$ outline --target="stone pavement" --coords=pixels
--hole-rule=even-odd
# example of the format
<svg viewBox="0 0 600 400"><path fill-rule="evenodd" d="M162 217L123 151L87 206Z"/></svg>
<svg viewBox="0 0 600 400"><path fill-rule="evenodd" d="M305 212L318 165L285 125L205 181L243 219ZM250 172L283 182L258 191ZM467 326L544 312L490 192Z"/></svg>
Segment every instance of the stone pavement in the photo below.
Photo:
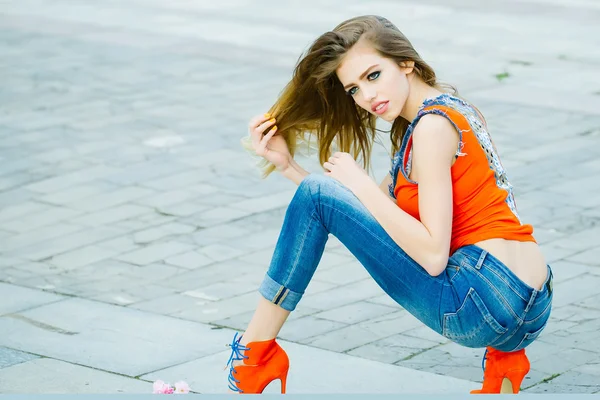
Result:
<svg viewBox="0 0 600 400"><path fill-rule="evenodd" d="M251 158L238 145L250 117L267 110L287 80L300 53L319 34L358 14L382 14L398 25L445 82L453 84L483 111L515 189L521 217L532 225L555 274L555 303L551 320L539 339L527 349L533 366L522 386L527 393L600 393L600 178L600 80L598 76L600 7L595 0L473 0L375 1L267 1L106 0L101 2L66 0L1 0L0 13L0 295L0 393L39 392L148 392L152 379L188 380L199 393L224 390L225 343L248 322L257 299L256 289L269 262L286 209L296 187L277 174L262 181ZM342 245L332 237L309 291L280 334L293 360L289 392L397 392L464 393L481 381L481 350L461 348L429 330L384 294ZM384 137L374 153L374 175L379 181L389 168ZM303 167L319 173L315 156L298 158ZM352 373L339 375L340 366L351 366Z"/></svg>

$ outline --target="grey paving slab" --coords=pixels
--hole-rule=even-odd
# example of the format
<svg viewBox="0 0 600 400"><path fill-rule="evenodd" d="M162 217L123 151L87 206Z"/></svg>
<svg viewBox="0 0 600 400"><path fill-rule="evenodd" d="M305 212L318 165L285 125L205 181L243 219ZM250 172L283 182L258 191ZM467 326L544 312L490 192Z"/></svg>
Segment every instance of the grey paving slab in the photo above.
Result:
<svg viewBox="0 0 600 400"><path fill-rule="evenodd" d="M130 393L147 394L152 392L152 383L128 377L54 359L42 358L14 365L0 370L0 392L4 394L109 394Z"/></svg>
<svg viewBox="0 0 600 400"><path fill-rule="evenodd" d="M472 382L414 370L313 348L284 341L280 341L281 345L286 351L290 359L290 367L287 386L288 394L301 393L425 393L431 394L452 393L464 393L478 385ZM223 371L223 366L229 356L229 352L221 352L214 355L195 360L186 364L148 374L140 378L150 380L160 379L165 380L184 379L196 390L205 393L226 393L227 371ZM278 388L276 381L273 387L267 387L268 393L275 393ZM345 373L339 373L343 369Z"/></svg>
<svg viewBox="0 0 600 400"><path fill-rule="evenodd" d="M138 376L144 373L181 363L223 349L222 336L208 327L190 322L130 309L79 299L71 299L20 313L15 317L4 316L0 318L0 344L15 349L25 350L38 354L90 367L132 376ZM202 346L196 346L200 339ZM187 342L189 346L182 346Z"/></svg>
<svg viewBox="0 0 600 400"><path fill-rule="evenodd" d="M14 365L22 363L39 358L38 356L4 347L0 347L0 369L2 369Z"/></svg>
<svg viewBox="0 0 600 400"><path fill-rule="evenodd" d="M13 285L1 282L0 283L0 293L2 293L3 300L0 304L0 315L15 313L51 303L58 302L65 299L65 297L56 294Z"/></svg>

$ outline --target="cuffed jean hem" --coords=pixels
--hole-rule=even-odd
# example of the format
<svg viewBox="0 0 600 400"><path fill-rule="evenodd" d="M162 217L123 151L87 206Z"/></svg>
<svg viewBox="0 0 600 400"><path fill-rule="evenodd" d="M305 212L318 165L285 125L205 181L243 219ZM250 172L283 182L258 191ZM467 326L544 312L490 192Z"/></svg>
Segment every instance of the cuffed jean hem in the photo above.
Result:
<svg viewBox="0 0 600 400"><path fill-rule="evenodd" d="M259 289L260 294L266 299L272 303L288 311L294 311L297 305L302 298L302 294L297 292L292 291L274 280L266 273L265 277Z"/></svg>

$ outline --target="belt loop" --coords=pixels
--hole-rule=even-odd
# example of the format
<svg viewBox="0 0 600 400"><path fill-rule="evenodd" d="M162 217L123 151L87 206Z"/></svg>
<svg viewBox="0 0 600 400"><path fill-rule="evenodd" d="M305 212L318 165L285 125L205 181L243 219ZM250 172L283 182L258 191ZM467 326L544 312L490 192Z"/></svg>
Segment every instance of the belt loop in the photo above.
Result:
<svg viewBox="0 0 600 400"><path fill-rule="evenodd" d="M549 275L546 283L546 287L548 291L548 294L551 295L553 290L553 275L551 267L548 264L548 275Z"/></svg>
<svg viewBox="0 0 600 400"><path fill-rule="evenodd" d="M480 269L481 269L483 263L488 253L487 251L482 249L482 253L481 253L476 265L475 268L479 270Z"/></svg>

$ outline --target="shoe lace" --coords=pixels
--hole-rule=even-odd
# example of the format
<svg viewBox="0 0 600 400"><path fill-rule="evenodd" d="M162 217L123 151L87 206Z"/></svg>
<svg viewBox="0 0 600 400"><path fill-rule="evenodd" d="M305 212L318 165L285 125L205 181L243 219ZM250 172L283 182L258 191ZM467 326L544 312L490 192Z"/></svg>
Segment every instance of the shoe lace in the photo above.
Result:
<svg viewBox="0 0 600 400"><path fill-rule="evenodd" d="M486 347L486 349L483 356L482 361L482 369L485 375L485 366L487 358L488 349Z"/></svg>
<svg viewBox="0 0 600 400"><path fill-rule="evenodd" d="M232 352L228 361L225 368L230 367L229 375L228 378L229 388L234 391L241 393L243 393L243 391L237 387L236 383L240 383L240 381L234 378L233 373L237 373L233 365L233 361L240 361L248 358L248 356L243 355L240 351L246 351L251 349L239 343L242 337L241 334L238 339L238 333L236 332L233 339L232 343L226 346L231 347Z"/></svg>

